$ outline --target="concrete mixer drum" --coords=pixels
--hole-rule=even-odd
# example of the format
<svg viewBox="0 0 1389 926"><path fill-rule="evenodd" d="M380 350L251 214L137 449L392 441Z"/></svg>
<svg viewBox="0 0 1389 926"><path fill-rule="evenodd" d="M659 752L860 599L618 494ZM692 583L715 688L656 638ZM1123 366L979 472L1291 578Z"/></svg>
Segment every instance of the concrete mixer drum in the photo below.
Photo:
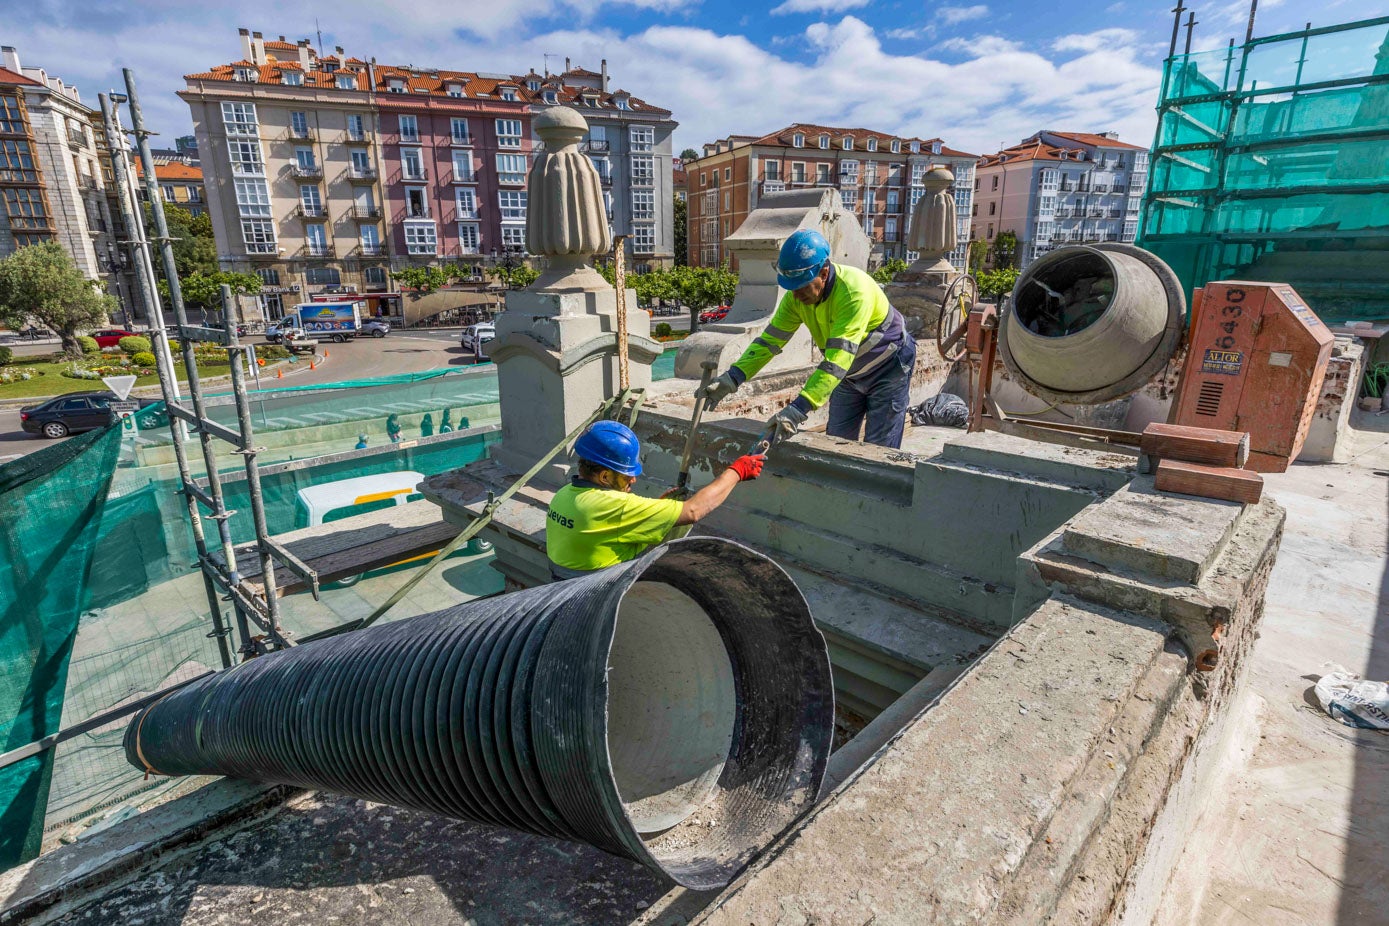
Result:
<svg viewBox="0 0 1389 926"><path fill-rule="evenodd" d="M1090 405L1117 400L1141 388L1171 359L1182 341L1186 310L1185 294L1176 275L1160 258L1136 246L1116 243L1064 247L1040 257L1020 275L1000 323L999 349L1009 374L1030 393L1050 402Z"/></svg>

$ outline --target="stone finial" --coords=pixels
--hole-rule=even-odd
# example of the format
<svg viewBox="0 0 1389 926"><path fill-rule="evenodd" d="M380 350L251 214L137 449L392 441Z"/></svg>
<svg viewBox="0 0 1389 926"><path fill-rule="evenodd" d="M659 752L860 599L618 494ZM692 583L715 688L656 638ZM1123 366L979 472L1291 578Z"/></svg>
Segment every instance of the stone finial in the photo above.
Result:
<svg viewBox="0 0 1389 926"><path fill-rule="evenodd" d="M923 179L925 191L914 210L907 239L907 248L918 252L918 260L909 268L909 272L948 272L953 270L946 257L958 245L956 204L951 190L954 183L953 173L944 167L936 166L927 171Z"/></svg>
<svg viewBox="0 0 1389 926"><path fill-rule="evenodd" d="M562 106L547 107L532 122L544 145L544 152L538 155L530 172L528 184L527 241L530 252L549 257L549 267L529 289L550 292L599 291L612 289L589 263L593 255L610 252L612 243L599 174L586 154L577 146L589 129L586 120L575 110Z"/></svg>

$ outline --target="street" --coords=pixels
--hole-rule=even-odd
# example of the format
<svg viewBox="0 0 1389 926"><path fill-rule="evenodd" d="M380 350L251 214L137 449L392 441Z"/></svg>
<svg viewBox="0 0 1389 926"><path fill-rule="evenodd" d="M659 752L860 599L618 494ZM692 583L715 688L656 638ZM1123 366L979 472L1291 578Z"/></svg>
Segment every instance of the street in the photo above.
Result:
<svg viewBox="0 0 1389 926"><path fill-rule="evenodd" d="M467 366L473 363L473 355L459 346L460 331L453 329L411 331L407 334L391 334L383 338L366 338L341 344L326 343L320 347L320 358L327 352L326 361L315 363L316 369L310 370L308 358L301 357L295 364L285 366L284 378L262 377L260 387L304 386L417 372L453 366ZM0 409L0 464L57 442L22 431L18 407ZM214 391L222 391L227 387L223 384L209 387ZM253 336L250 343L263 344L263 338ZM41 352L53 351L52 345L45 345ZM94 389L105 388L96 381ZM30 404L37 404L42 400L36 398Z"/></svg>

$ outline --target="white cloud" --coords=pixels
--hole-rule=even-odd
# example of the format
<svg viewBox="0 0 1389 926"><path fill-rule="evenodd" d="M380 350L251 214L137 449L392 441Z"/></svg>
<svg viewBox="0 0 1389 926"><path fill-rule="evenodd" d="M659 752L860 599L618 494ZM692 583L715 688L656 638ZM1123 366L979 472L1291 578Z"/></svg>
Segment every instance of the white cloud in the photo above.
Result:
<svg viewBox="0 0 1389 926"><path fill-rule="evenodd" d="M885 33L885 38L900 40L905 40L918 38L926 34L927 30L923 28L899 28L890 30Z"/></svg>
<svg viewBox="0 0 1389 926"><path fill-rule="evenodd" d="M865 6L869 4L870 0L786 0L769 12L773 15L782 15L796 13L827 13L840 12Z"/></svg>
<svg viewBox="0 0 1389 926"><path fill-rule="evenodd" d="M934 18L947 25L952 25L986 17L989 13L989 9L985 4L966 6L941 6L937 10Z"/></svg>
<svg viewBox="0 0 1389 926"><path fill-rule="evenodd" d="M873 128L904 134L942 137L952 147L981 154L1045 128L1082 131L1116 130L1124 140L1146 145L1152 136L1158 70L1143 62L1147 47L1105 29L1104 39L1071 38L1064 54L994 34L956 42L951 59L884 51L883 36L855 16L815 24L796 34L795 50L767 47L767 40L687 25L657 23L631 34L585 26L572 1L526 0L549 9L564 9L577 23L558 29L536 27L533 17L511 27L504 43L481 33L524 7L506 0L513 10L491 10L486 25L475 21L461 33L461 16L421 3L422 21L411 17L403 0L376 0L368 16L366 0L340 0L331 33L325 27L324 44L345 46L350 54L392 63L516 73L543 66L544 55L572 57L575 64L594 68L607 57L614 84L673 112L678 122L675 150L734 134L764 133L798 121ZM24 59L78 84L85 100L94 105L96 92L118 84L121 65L135 66L147 117L161 145L189 131L189 109L173 93L183 87L182 75L238 58L237 25L285 31L291 40L302 37L305 24L276 12L271 0L246 0L237 10L131 8L129 20L79 16L6 24L0 42L17 45Z"/></svg>
<svg viewBox="0 0 1389 926"><path fill-rule="evenodd" d="M1052 50L1060 52L1074 51L1085 52L1094 52L1104 48L1131 47L1137 43L1139 36L1135 31L1122 28L1107 28L1091 33L1066 35L1055 40L1051 46Z"/></svg>

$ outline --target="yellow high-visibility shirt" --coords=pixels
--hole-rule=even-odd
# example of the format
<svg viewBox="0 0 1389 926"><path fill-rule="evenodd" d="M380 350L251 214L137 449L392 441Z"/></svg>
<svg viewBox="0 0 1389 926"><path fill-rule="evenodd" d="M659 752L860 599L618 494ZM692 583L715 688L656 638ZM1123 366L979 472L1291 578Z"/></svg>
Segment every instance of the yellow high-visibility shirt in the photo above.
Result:
<svg viewBox="0 0 1389 926"><path fill-rule="evenodd" d="M801 394L813 409L823 405L840 382L849 373L866 338L888 318L892 310L884 291L868 273L850 266L834 264L835 276L833 287L821 303L810 305L799 302L791 292L784 293L767 327L748 347L734 365L751 380L783 347L804 323L814 343L823 353L824 359L810 375Z"/></svg>
<svg viewBox="0 0 1389 926"><path fill-rule="evenodd" d="M546 534L547 554L551 562L567 569L587 571L601 569L631 560L650 546L663 540L676 523L683 509L683 502L671 499L652 499L606 488L577 478L554 494L549 510Z"/></svg>

